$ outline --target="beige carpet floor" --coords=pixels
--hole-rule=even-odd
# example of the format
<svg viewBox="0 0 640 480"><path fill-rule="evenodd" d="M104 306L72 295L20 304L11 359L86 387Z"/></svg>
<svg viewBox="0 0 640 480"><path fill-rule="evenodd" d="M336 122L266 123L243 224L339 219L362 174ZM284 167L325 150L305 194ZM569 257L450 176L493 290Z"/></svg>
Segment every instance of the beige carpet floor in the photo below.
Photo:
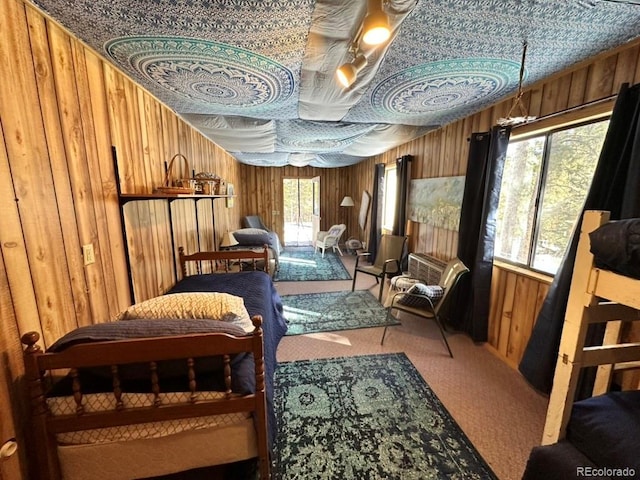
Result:
<svg viewBox="0 0 640 480"><path fill-rule="evenodd" d="M383 328L379 327L329 333L288 336L283 339L278 350L278 361L286 361L395 352L405 352L429 385L481 454L501 480L516 480L521 478L531 448L540 443L548 399L531 388L518 372L499 359L487 346L473 343L467 335L459 333L449 333L447 337L454 355L453 359L449 357L436 325L407 314L400 317L402 325L389 327L384 345L380 345ZM346 290L351 290L351 280L341 281L275 282L280 295ZM358 274L356 289L368 289L377 296L379 290L374 277ZM355 256L345 255L342 259L349 272L353 273Z"/></svg>

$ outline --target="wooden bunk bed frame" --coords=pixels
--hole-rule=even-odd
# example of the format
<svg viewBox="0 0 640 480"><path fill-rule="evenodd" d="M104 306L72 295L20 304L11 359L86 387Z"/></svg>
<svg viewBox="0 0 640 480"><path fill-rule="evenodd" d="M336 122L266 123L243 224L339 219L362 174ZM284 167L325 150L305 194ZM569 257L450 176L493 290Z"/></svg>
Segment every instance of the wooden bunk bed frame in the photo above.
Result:
<svg viewBox="0 0 640 480"><path fill-rule="evenodd" d="M59 353L46 353L37 345L40 336L36 331L23 334L25 373L31 409L31 423L35 446L36 478L43 480L62 480L62 473L57 452L56 434L85 430L241 412L250 412L253 416L257 439L258 467L261 479L270 479L270 464L267 421L262 316L254 315L251 319L255 329L245 336L235 336L224 333L211 333L115 340L74 345ZM86 412L83 406L83 392L78 372L82 369L100 367L109 367L111 374L112 393L117 408L108 411ZM151 392L156 400L153 406L122 406L119 372L120 365L142 363L150 365ZM160 404L158 397L160 390L156 368L157 362L184 360L188 373L187 400L182 403ZM203 399L198 397L198 386L201 379L194 368L194 360L201 357L219 357L223 366L225 388L224 399ZM249 394L232 393L232 379L231 356L247 352L253 354L256 392ZM55 379L67 373L71 377L75 404L75 414L63 415L52 415L46 401ZM221 262L227 265L230 259L252 262L269 257L267 251L203 252L185 256L181 248L180 260L184 276L186 273L186 262L193 261Z"/></svg>
<svg viewBox="0 0 640 480"><path fill-rule="evenodd" d="M598 366L593 393L594 397L609 391L614 371L640 367L640 343L620 343L623 322L640 320L640 280L595 267L594 256L590 250L590 233L610 220L609 211L586 211L583 219L560 345L552 390L543 434L542 445L553 444L564 438L571 413L581 368ZM588 326L597 323L607 323L602 345L584 347Z"/></svg>

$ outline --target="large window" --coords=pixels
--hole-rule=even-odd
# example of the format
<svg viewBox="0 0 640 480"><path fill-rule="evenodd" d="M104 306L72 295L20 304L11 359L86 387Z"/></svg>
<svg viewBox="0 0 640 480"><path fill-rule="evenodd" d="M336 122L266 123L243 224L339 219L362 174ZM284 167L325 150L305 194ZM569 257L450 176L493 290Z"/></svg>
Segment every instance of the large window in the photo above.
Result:
<svg viewBox="0 0 640 480"><path fill-rule="evenodd" d="M608 126L609 120L601 120L596 122L554 130L541 135L511 141L507 151L497 217L495 256L513 263L554 275L559 266L588 192Z"/></svg>
<svg viewBox="0 0 640 480"><path fill-rule="evenodd" d="M384 183L384 199L383 204L382 227L386 230L392 231L394 223L397 186L396 172L397 172L395 165L392 167L388 167L385 172Z"/></svg>

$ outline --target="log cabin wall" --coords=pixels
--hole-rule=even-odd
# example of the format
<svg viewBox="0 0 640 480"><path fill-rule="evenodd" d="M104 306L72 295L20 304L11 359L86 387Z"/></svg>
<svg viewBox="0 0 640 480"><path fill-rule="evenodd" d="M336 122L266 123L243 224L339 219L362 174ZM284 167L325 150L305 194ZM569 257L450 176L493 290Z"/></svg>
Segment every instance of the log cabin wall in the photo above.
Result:
<svg viewBox="0 0 640 480"><path fill-rule="evenodd" d="M20 381L23 369L19 335L34 329L41 335L43 348L76 327L105 321L130 304L129 278L118 196L118 183L112 152L115 146L121 193L149 193L164 179L164 163L177 153L185 154L192 170L216 173L230 183L240 184L238 164L230 155L201 135L96 54L29 5L19 0L0 1L0 166L0 245L2 257L0 279L2 339L0 346L2 370L0 444L13 437L18 439L20 453L0 463L0 478L26 479L24 430L19 420L24 402ZM123 208L137 297L143 299L163 293L174 282L168 201L130 201ZM227 223L238 224L239 209L226 209L224 200L206 201L180 200L172 203L174 242L191 248L194 244L209 245L227 228ZM82 246L92 243L96 262L84 266ZM175 172L176 176L189 174L183 167ZM201 231L198 239L195 233L196 218Z"/></svg>
<svg viewBox="0 0 640 480"><path fill-rule="evenodd" d="M613 109L613 100L592 106L587 105L617 94L623 83L634 84L640 82L640 42L636 41L626 46L608 52L534 85L525 91L523 102L529 114L539 117L539 121L512 129L512 137L533 131L557 126L589 116L602 114ZM352 167L349 193L356 201L358 210L362 190L372 191L374 165L378 163L390 164L403 155L412 155L412 178L417 179L446 176L465 175L468 155L468 139L472 133L487 131L495 124L498 118L506 116L513 102L509 99L473 115L429 133L422 137ZM496 262L493 273L489 336L489 345L508 363L514 367L518 365L530 336L534 323L551 281L549 277ZM458 237L457 232L440 229L423 224L413 224L410 251L427 253L446 260L456 255ZM368 228L363 238L368 238Z"/></svg>

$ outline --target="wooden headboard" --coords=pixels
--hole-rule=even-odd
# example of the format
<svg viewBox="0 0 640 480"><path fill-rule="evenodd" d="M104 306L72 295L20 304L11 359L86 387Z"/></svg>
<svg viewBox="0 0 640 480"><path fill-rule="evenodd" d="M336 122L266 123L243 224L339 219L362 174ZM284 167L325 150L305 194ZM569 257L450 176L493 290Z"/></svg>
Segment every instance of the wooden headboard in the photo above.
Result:
<svg viewBox="0 0 640 480"><path fill-rule="evenodd" d="M183 278L188 275L187 268L187 262L195 262L196 274L203 273L203 262L208 263L210 271L214 272L221 270L226 273L234 270L234 266L248 262L252 264L254 270L263 270L268 273L269 265L269 246L265 245L262 250L236 250L214 251L197 252L189 255L185 254L184 247L179 246L179 260L181 273Z"/></svg>

